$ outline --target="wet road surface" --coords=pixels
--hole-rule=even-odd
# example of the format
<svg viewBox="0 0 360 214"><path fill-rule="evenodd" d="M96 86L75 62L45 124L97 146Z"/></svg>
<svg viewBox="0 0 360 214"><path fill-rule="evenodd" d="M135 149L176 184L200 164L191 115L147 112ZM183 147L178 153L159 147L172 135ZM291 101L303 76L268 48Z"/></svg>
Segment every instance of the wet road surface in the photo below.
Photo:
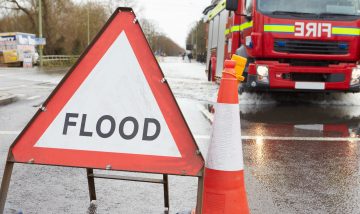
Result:
<svg viewBox="0 0 360 214"><path fill-rule="evenodd" d="M360 213L360 147L359 143L360 125L360 107L355 105L314 104L299 102L296 98L292 100L287 98L286 102L277 102L257 105L240 104L240 109L245 167L246 185L248 196L264 196L256 201L249 200L250 207L253 213L351 213L356 214ZM215 111L213 104L204 105L211 114ZM272 100L283 99L282 95L271 95ZM302 96L307 101L313 99L313 95L309 95L309 100ZM257 184L257 188L253 188L252 183ZM332 102L343 102L340 100L332 100Z"/></svg>
<svg viewBox="0 0 360 214"><path fill-rule="evenodd" d="M278 97L263 95L244 94L240 96L241 102L240 109L245 165L245 176L249 205L253 214L276 213L290 214L295 213L360 213L360 108L357 104L360 96L351 94L326 96L320 98L303 95L299 98L288 98L284 101ZM22 165L15 166L7 204L7 214L22 210L26 213L84 213L88 205L87 181L84 170L57 167ZM42 73L34 70L24 74L23 71L0 71L0 91L10 91L18 95L18 101L12 104L0 107L0 177L1 179L8 147L59 81L63 74L58 72ZM217 86L207 82L201 64L189 64L173 60L161 64L165 74L202 152L205 157L209 140L211 125L198 109L205 108L212 112L211 104L215 102ZM156 185L100 180L96 180L99 202L98 213L162 213L162 188ZM171 213L195 207L197 182L195 178L170 176L170 193ZM159 175L145 175L153 178ZM118 173L124 175L128 173Z"/></svg>
<svg viewBox="0 0 360 214"><path fill-rule="evenodd" d="M360 156L359 135L360 115L357 106L348 107L340 106L333 107L329 106L307 105L283 105L279 104L274 106L253 108L249 112L242 107L241 112L243 136L251 136L252 140L244 140L245 163L248 173L252 174L257 180L270 194L273 202L277 207L280 213L326 213L360 213Z"/></svg>

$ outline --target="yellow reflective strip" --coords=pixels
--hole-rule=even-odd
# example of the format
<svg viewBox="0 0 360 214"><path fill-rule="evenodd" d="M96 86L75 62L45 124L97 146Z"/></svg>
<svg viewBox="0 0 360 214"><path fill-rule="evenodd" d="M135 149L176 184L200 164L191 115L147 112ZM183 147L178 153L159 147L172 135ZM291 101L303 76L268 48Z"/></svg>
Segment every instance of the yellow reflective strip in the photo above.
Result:
<svg viewBox="0 0 360 214"><path fill-rule="evenodd" d="M240 31L242 31L253 26L253 21L249 21L251 22L246 22L240 25Z"/></svg>
<svg viewBox="0 0 360 214"><path fill-rule="evenodd" d="M235 25L237 26L233 26L231 29L231 32L236 32L240 31L240 26L239 25Z"/></svg>
<svg viewBox="0 0 360 214"><path fill-rule="evenodd" d="M222 1L210 12L209 16L209 20L213 19L214 17L224 9L226 8L226 1L224 0Z"/></svg>
<svg viewBox="0 0 360 214"><path fill-rule="evenodd" d="M251 27L253 27L253 23L251 20L250 22L242 23L244 24L234 26L231 28L231 32L235 32L242 31Z"/></svg>
<svg viewBox="0 0 360 214"><path fill-rule="evenodd" d="M295 32L295 26L285 25L264 25L264 31L267 32L282 32L286 33Z"/></svg>
<svg viewBox="0 0 360 214"><path fill-rule="evenodd" d="M229 34L230 33L230 29L226 29L225 31L225 35Z"/></svg>
<svg viewBox="0 0 360 214"><path fill-rule="evenodd" d="M359 36L360 34L360 28L347 28L337 27L333 27L332 30L332 34L339 35L352 35Z"/></svg>

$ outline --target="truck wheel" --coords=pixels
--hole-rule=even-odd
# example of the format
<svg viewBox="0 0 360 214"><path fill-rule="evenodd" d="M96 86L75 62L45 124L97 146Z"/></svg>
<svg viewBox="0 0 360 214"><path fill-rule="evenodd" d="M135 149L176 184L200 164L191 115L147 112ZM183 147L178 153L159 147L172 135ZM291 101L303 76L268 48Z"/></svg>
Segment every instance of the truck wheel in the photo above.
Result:
<svg viewBox="0 0 360 214"><path fill-rule="evenodd" d="M212 70L211 66L211 62L209 62L208 70L207 75L208 73L208 81L211 82L212 80L212 75L211 70Z"/></svg>
<svg viewBox="0 0 360 214"><path fill-rule="evenodd" d="M254 59L248 56L247 52L246 51L246 47L243 45L242 45L236 50L235 54L239 56L243 57L247 59L247 62L244 70L243 75L245 78L244 83L246 83L247 79L249 63L254 62Z"/></svg>
<svg viewBox="0 0 360 214"><path fill-rule="evenodd" d="M238 93L241 94L244 92L248 92L249 86L247 82L248 78L248 72L249 64L255 61L253 60L255 59L248 57L247 58L247 62L245 66L243 74L244 78L244 80L241 85L240 83L238 90Z"/></svg>
<svg viewBox="0 0 360 214"><path fill-rule="evenodd" d="M245 68L243 74L244 78L245 78L244 82L248 81L247 80L248 72L249 64L255 61L253 60L255 59L248 57L247 58L247 62L245 66Z"/></svg>

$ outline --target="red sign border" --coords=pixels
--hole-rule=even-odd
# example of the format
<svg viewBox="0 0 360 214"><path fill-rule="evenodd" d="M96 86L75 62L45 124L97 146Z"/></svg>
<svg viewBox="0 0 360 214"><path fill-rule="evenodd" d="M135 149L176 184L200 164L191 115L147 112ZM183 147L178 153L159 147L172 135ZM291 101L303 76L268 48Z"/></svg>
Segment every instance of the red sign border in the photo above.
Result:
<svg viewBox="0 0 360 214"><path fill-rule="evenodd" d="M193 176L200 176L204 165L204 160L198 148L173 94L167 82L162 82L164 76L158 63L154 56L134 13L131 8L118 8L111 17L90 45L51 94L39 110L16 139L10 148L10 154L12 154L14 162L61 166L85 168L104 169L110 165L112 170L121 171L141 172ZM163 114L180 152L182 158L143 155L125 154L102 152L86 151L63 149L57 149L33 147L38 140L78 88L122 31L126 32L130 43L159 106ZM185 124L180 127L179 124ZM173 100L170 104L169 100Z"/></svg>

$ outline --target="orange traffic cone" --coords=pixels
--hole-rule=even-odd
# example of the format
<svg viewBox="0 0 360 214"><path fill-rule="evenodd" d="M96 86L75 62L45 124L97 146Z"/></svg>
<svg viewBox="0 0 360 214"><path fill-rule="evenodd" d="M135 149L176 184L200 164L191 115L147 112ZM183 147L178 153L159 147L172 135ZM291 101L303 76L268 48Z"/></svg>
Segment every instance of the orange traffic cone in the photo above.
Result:
<svg viewBox="0 0 360 214"><path fill-rule="evenodd" d="M202 212L204 214L248 214L249 212L245 188L243 165L243 155L241 139L241 134L239 110L238 87L238 81L235 70L236 62L231 60L226 60L218 94L217 104L215 110L211 140L209 147L205 170Z"/></svg>

